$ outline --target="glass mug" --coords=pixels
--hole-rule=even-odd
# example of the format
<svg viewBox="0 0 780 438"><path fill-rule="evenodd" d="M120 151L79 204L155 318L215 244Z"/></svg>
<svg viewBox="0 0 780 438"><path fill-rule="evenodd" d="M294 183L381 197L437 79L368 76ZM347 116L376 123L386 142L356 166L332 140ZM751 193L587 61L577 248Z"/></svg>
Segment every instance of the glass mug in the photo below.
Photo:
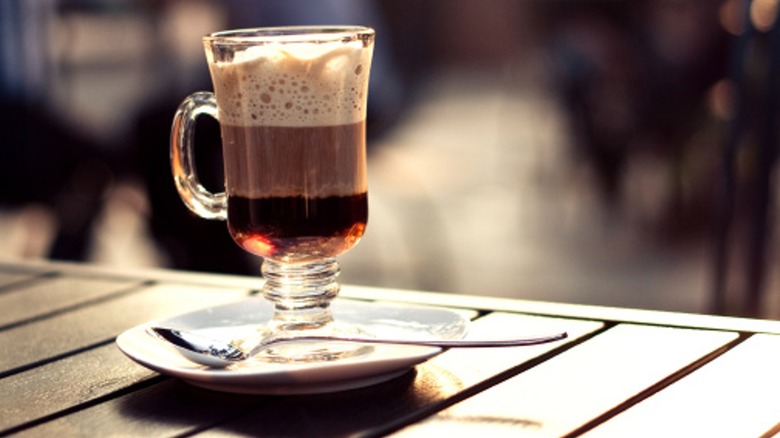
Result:
<svg viewBox="0 0 780 438"><path fill-rule="evenodd" d="M353 248L364 234L368 213L365 136L368 82L374 42L374 31L363 26L265 28L224 31L205 36L203 42L215 92L197 92L184 99L174 118L171 136L171 163L175 184L184 203L196 214L207 219L226 220L231 236L242 249L262 257L263 296L274 304L274 317L259 330L259 337L304 333L309 334L354 334L359 328L341 326L332 316L329 306L340 290L336 278L340 269L335 257ZM192 148L195 121L202 113L217 119L220 125L225 173L225 193L211 193L200 184L195 167ZM321 345L311 348L289 344L264 354L271 361L307 361L330 360L364 353L371 347L334 344L326 348Z"/></svg>

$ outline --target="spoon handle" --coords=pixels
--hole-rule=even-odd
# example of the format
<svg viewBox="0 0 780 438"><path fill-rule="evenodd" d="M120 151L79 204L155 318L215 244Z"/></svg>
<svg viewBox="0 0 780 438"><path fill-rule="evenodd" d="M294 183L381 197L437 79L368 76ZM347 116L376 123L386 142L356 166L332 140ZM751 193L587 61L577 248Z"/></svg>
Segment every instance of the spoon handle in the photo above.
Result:
<svg viewBox="0 0 780 438"><path fill-rule="evenodd" d="M567 332L554 333L555 334L521 338L497 340L431 340L409 339L396 339L338 336L340 337L324 336L300 336L287 338L283 337L273 339L261 346L262 349L272 344L301 341L329 341L377 344L405 345L426 346L446 348L479 348L502 347L527 346L548 343L564 339L568 336Z"/></svg>

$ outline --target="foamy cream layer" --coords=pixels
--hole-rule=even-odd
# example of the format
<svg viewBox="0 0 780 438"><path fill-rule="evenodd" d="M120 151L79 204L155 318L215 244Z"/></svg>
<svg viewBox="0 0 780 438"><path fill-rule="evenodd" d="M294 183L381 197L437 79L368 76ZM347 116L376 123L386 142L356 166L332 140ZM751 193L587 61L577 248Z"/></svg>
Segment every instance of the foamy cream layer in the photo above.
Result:
<svg viewBox="0 0 780 438"><path fill-rule="evenodd" d="M232 62L217 62L209 64L219 108L220 121L231 125L296 127L338 125L359 122L366 118L366 97L372 52L359 41L347 44L340 42L312 43L274 43L251 47L244 51L237 53Z"/></svg>

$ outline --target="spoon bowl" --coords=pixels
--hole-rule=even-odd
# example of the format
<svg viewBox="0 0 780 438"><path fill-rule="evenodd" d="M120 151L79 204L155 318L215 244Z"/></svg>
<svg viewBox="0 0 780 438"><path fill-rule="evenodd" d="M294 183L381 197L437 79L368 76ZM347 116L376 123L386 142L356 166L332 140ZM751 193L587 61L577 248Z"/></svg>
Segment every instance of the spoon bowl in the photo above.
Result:
<svg viewBox="0 0 780 438"><path fill-rule="evenodd" d="M150 327L146 330L151 336L164 341L175 347L178 352L188 359L196 363L212 367L223 368L229 365L247 360L267 348L285 343L322 341L335 342L345 342L365 344L382 344L439 347L444 349L455 348L486 348L528 346L554 342L567 338L568 334L564 331L547 335L520 338L506 339L474 340L398 339L379 338L352 336L324 336L320 335L285 337L276 337L266 340L250 349L241 348L231 341L219 340L190 331L165 327Z"/></svg>

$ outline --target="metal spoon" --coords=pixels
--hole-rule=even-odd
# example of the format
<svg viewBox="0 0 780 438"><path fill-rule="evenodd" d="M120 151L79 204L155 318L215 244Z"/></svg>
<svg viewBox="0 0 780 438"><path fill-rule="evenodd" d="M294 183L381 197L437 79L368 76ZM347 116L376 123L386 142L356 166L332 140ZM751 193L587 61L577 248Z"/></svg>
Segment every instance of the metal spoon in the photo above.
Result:
<svg viewBox="0 0 780 438"><path fill-rule="evenodd" d="M447 348L475 348L529 346L552 342L564 339L568 336L566 332L562 332L549 335L510 339L494 340L423 340L329 336L314 335L310 336L280 337L273 338L247 351L238 347L227 341L215 339L192 332L178 329L159 327L150 327L146 330L149 334L172 344L180 353L193 362L214 367L222 367L248 359L264 349L277 344L302 341L327 341L350 342L370 344L381 344L426 346Z"/></svg>

